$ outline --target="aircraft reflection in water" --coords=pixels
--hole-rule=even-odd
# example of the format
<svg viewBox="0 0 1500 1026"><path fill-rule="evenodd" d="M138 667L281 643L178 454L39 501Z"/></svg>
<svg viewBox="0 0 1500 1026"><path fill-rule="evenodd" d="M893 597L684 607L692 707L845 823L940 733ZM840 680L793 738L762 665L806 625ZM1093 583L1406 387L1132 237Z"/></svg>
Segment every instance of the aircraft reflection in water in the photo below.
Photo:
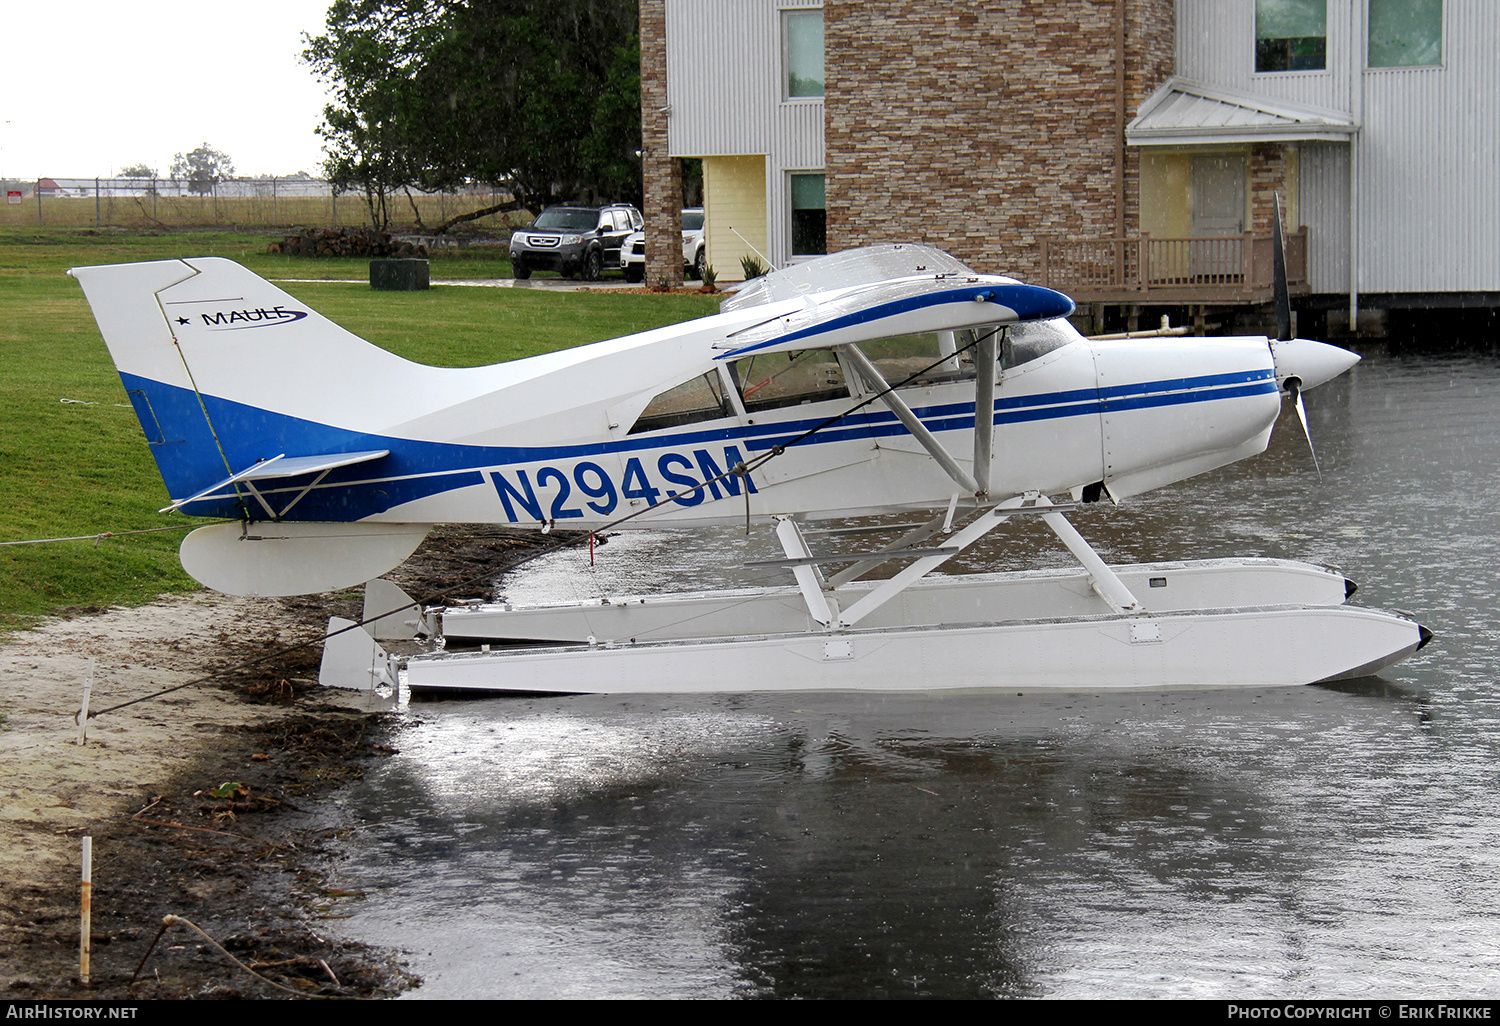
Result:
<svg viewBox="0 0 1500 1026"><path fill-rule="evenodd" d="M368 685L405 676L412 687L534 692L778 691L1076 687L1109 688L1299 684L1372 674L1417 650L1431 635L1408 617L1344 605L1352 586L1335 569L1256 557L1108 567L1063 515L1077 503L1123 499L1264 451L1282 402L1347 370L1359 357L1323 343L1287 338L1085 340L1065 321L1073 302L1050 290L976 272L929 247L888 245L840 253L757 279L711 317L512 363L464 370L418 366L361 341L235 263L213 258L76 269L174 501L167 509L238 521L197 529L182 544L183 567L207 586L237 594L280 595L326 591L367 582L366 617L380 638L410 634L430 621L391 585L373 580L406 558L436 522L589 530L772 523L794 586L624 597L560 605L447 609L442 629L449 638L558 643L549 647L391 658L365 630L342 630L325 646L324 681ZM1018 517L1039 517L1081 564L1078 569L942 577L932 570ZM847 534L834 551L814 554L810 521L904 510L930 516L872 545ZM905 566L885 581L865 576L892 560Z"/></svg>

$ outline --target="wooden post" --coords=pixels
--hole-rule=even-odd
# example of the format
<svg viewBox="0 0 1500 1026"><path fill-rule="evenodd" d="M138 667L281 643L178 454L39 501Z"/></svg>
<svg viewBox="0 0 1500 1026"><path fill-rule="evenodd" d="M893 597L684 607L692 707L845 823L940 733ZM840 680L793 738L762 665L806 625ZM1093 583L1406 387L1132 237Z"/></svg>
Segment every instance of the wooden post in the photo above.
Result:
<svg viewBox="0 0 1500 1026"><path fill-rule="evenodd" d="M82 840L81 905L81 926L79 960L81 982L86 986L90 981L92 878L92 838L86 835Z"/></svg>
<svg viewBox="0 0 1500 1026"><path fill-rule="evenodd" d="M88 670L82 694L80 710L78 714L78 731L76 743L80 746L84 745L86 741L86 727L88 719L88 713L94 676L95 660L91 655L89 661Z"/></svg>

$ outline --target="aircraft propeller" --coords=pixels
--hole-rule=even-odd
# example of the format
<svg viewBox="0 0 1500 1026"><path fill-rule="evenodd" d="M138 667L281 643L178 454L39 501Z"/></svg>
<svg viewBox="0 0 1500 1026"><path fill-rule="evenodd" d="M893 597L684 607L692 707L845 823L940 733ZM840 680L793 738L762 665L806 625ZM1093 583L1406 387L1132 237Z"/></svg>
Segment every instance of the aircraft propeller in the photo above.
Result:
<svg viewBox="0 0 1500 1026"><path fill-rule="evenodd" d="M1312 439L1302 394L1304 390L1322 383L1346 371L1361 359L1356 353L1323 343L1295 338L1293 334L1282 226L1281 203L1279 193L1275 197L1273 228L1273 298L1277 327L1277 338L1271 345L1279 387L1292 399L1320 480L1321 470Z"/></svg>
<svg viewBox="0 0 1500 1026"><path fill-rule="evenodd" d="M1273 244L1273 299L1278 333L1277 341L1289 341L1293 339L1289 294L1282 227L1282 213L1279 192L1274 197Z"/></svg>
<svg viewBox="0 0 1500 1026"><path fill-rule="evenodd" d="M1299 379L1294 377L1287 380L1287 390L1292 399L1309 447L1320 482L1321 482L1321 470L1310 433L1309 425L1302 396L1302 390Z"/></svg>

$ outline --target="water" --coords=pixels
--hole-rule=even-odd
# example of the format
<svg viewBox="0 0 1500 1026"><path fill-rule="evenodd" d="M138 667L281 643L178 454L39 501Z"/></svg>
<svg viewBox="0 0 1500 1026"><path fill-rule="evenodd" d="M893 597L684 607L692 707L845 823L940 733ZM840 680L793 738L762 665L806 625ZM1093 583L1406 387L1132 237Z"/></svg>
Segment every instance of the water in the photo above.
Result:
<svg viewBox="0 0 1500 1026"><path fill-rule="evenodd" d="M1500 551L1500 362L1491 357L1370 355L1353 373L1308 395L1321 484L1294 419L1284 419L1270 453L1116 509L1079 513L1074 522L1113 561L1258 554L1336 563L1362 584L1356 602L1414 611L1438 636L1420 655L1373 680L1335 687L1116 695L769 696L446 700L414 703L396 755L345 796L360 826L334 870L339 886L368 892L336 910L349 936L403 948L426 983L412 997L1500 997L1494 909L1500 907L1496 567ZM776 556L769 539L724 533L627 535L604 546L592 571L584 553L556 555L506 579L515 601L719 583L725 563ZM973 568L1067 563L1043 528L996 532L968 562ZM763 581L765 572L735 571L729 584Z"/></svg>

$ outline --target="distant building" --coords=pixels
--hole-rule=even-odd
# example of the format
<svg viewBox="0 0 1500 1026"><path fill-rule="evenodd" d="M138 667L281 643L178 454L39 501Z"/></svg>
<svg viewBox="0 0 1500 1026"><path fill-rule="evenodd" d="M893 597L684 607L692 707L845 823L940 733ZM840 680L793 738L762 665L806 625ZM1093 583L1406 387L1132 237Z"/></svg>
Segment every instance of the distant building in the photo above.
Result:
<svg viewBox="0 0 1500 1026"><path fill-rule="evenodd" d="M663 139L670 158L702 157L709 259L724 281L739 278L739 258L755 250L778 267L815 254L878 241L921 241L945 248L976 267L1054 284L1084 301L1132 312L1150 305L1207 307L1262 302L1269 297L1271 211L1281 195L1299 306L1316 311L1360 303L1388 307L1500 304L1500 5L1490 0L711 0L642 0L643 101L646 137ZM671 171L647 160L647 188Z"/></svg>
<svg viewBox="0 0 1500 1026"><path fill-rule="evenodd" d="M1273 189L1287 196L1290 225L1306 225L1308 308L1325 309L1354 301L1384 310L1500 304L1500 5L1490 0L1178 0L1174 76L1138 110L1127 130L1127 143L1141 154L1141 230L1153 236L1212 235L1238 229L1263 233L1268 230Z"/></svg>

